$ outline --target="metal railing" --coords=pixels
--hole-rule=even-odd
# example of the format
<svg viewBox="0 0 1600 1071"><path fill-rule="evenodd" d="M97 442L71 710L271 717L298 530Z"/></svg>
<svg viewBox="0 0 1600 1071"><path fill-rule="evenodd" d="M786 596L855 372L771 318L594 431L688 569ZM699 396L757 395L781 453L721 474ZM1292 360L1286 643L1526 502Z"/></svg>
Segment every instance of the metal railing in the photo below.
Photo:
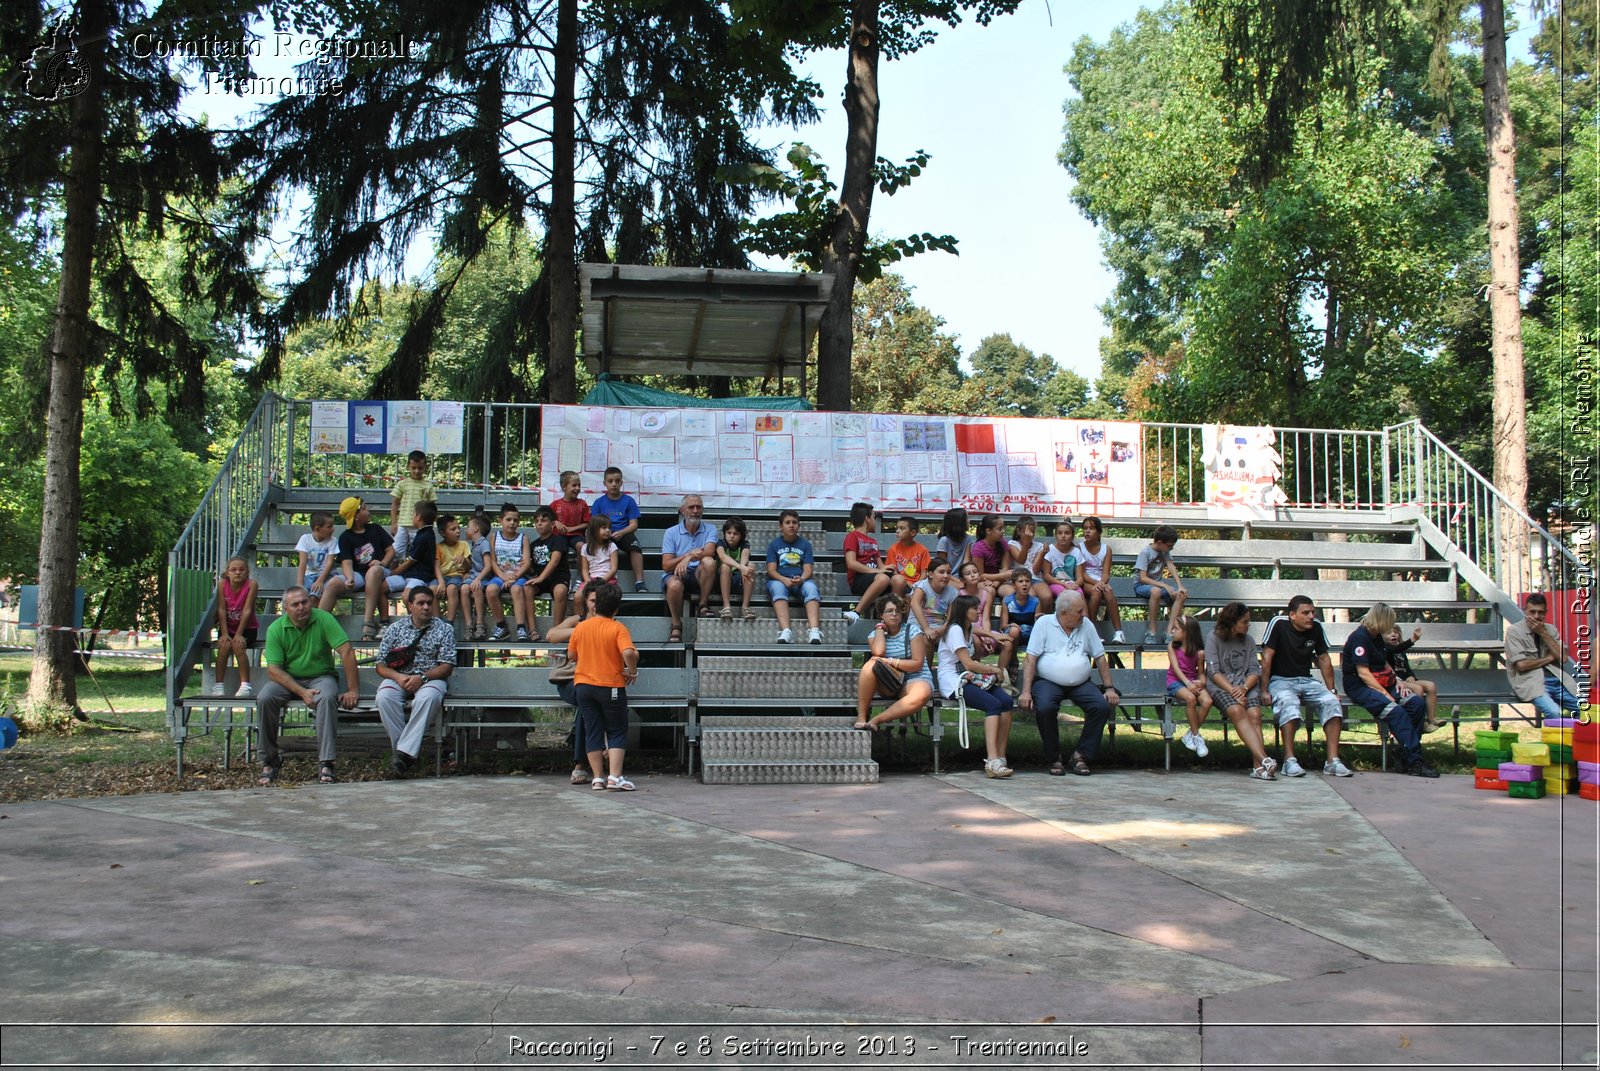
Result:
<svg viewBox="0 0 1600 1071"><path fill-rule="evenodd" d="M199 649L214 607L217 580L228 558L241 552L251 541L264 516L270 482L278 482L287 468L287 447L280 430L285 401L269 391L262 398L168 557L166 682L169 718L175 708L174 703Z"/></svg>
<svg viewBox="0 0 1600 1071"><path fill-rule="evenodd" d="M451 454L429 452L429 477L438 488L521 489L537 487L539 476L539 405L520 403L462 403L462 452ZM293 400L285 402L285 439L291 444L284 486L291 489L348 489L385 487L406 474L405 456L386 454L320 454L311 450L310 402Z"/></svg>
<svg viewBox="0 0 1600 1071"><path fill-rule="evenodd" d="M1490 585L1501 594L1499 610L1510 620L1518 619L1524 596L1535 591L1593 591L1595 576L1594 561L1585 559L1523 511L1513 506L1492 483L1416 420L1384 429L1391 504L1395 510L1412 511L1426 529L1430 527L1459 554L1464 577L1488 595ZM1592 668L1598 606L1593 598L1580 616L1588 619L1586 628L1577 635L1566 637L1570 651L1584 670Z"/></svg>
<svg viewBox="0 0 1600 1071"><path fill-rule="evenodd" d="M1284 508L1383 511L1389 503L1384 435L1382 431L1275 428L1275 445L1281 460L1280 489L1286 497ZM1142 425L1145 505L1197 505L1206 503L1205 424L1146 423Z"/></svg>

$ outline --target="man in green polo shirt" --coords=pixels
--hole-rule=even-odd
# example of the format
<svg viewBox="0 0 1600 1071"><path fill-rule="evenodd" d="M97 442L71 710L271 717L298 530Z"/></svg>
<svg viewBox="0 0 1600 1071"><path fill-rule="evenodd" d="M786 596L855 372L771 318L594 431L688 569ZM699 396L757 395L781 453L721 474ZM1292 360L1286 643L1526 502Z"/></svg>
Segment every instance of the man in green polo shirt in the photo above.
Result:
<svg viewBox="0 0 1600 1071"><path fill-rule="evenodd" d="M294 698L306 704L314 714L320 764L318 782L335 783L336 729L336 707L353 708L359 700L359 679L353 648L342 627L330 613L314 608L305 587L289 587L282 598L283 614L268 627L262 659L271 681L260 690L257 700L263 768L258 784L265 787L276 781L282 762L277 736L283 710ZM336 653L343 664L346 690L340 694L334 674Z"/></svg>

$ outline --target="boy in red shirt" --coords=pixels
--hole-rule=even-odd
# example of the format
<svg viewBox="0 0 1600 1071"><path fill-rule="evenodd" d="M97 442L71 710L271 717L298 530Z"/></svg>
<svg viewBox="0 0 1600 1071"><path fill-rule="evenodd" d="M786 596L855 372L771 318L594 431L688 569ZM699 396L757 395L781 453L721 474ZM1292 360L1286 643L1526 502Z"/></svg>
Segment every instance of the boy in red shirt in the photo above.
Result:
<svg viewBox="0 0 1600 1071"><path fill-rule="evenodd" d="M872 535L877 526L874 508L869 503L857 502L851 508L851 519L853 530L844 539L844 551L850 591L860 597L854 610L846 610L843 615L853 625L878 597L890 590L892 578L879 562L881 558L879 545Z"/></svg>
<svg viewBox="0 0 1600 1071"><path fill-rule="evenodd" d="M892 590L897 594L908 598L911 587L928 575L931 565L931 556L929 550L917 541L919 526L915 518L907 516L899 519L896 529L897 540L884 552L884 569L890 576Z"/></svg>

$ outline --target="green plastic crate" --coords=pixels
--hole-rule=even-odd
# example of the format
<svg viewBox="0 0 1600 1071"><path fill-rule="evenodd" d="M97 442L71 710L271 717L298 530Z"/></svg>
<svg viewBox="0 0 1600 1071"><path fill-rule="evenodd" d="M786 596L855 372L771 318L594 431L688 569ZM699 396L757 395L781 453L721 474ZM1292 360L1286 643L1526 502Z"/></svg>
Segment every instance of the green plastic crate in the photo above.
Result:
<svg viewBox="0 0 1600 1071"><path fill-rule="evenodd" d="M1510 782L1507 790L1509 795L1513 797L1535 799L1544 798L1546 794L1545 782L1541 779L1528 782Z"/></svg>
<svg viewBox="0 0 1600 1071"><path fill-rule="evenodd" d="M1574 762L1572 746L1550 744L1551 760L1553 764L1570 764Z"/></svg>

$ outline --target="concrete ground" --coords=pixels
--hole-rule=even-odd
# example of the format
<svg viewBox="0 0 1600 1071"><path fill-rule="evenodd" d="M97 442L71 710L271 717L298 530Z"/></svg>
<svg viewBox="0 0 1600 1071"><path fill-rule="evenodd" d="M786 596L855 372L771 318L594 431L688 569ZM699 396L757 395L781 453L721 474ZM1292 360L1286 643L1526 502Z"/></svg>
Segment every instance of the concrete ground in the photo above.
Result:
<svg viewBox="0 0 1600 1071"><path fill-rule="evenodd" d="M939 777L891 776L878 786L706 787L684 777L641 777L637 794L597 793L548 777L465 778L19 804L0 809L0 1065L402 1065L729 1066L1596 1067L1598 806L1576 797L1527 802L1473 789L1465 776L1426 781L1379 774L1258 784L1236 774L1107 772L1085 779L1026 772L1004 782L965 772Z"/></svg>

